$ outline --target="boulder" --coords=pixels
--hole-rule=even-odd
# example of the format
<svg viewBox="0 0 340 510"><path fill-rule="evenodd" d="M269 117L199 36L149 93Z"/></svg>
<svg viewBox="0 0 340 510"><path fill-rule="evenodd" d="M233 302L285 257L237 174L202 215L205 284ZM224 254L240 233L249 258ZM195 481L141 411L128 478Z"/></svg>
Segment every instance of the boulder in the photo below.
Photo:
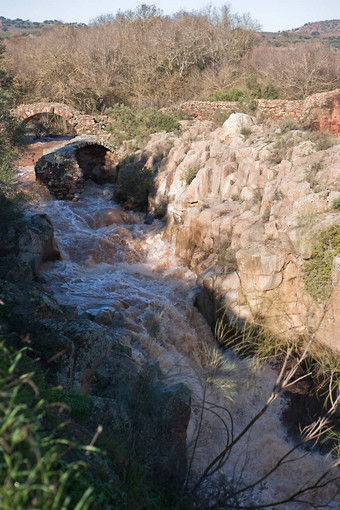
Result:
<svg viewBox="0 0 340 510"><path fill-rule="evenodd" d="M51 222L49 218L46 214L36 214L25 219L15 218L13 222L3 225L0 234L0 257L13 256L18 258L29 265L34 275L37 275L38 269L40 265L43 261L60 259L60 253L54 239L54 230Z"/></svg>

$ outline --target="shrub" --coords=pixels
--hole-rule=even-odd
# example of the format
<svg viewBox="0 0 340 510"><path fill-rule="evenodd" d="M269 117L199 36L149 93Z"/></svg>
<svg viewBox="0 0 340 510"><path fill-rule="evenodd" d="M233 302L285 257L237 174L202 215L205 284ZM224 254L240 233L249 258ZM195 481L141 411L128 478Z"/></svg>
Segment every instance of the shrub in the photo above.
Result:
<svg viewBox="0 0 340 510"><path fill-rule="evenodd" d="M332 286L332 267L334 257L340 253L340 227L335 226L323 232L318 241L313 248L311 258L305 261L304 268L304 277L306 288L310 295L317 301L324 301L330 294Z"/></svg>
<svg viewBox="0 0 340 510"><path fill-rule="evenodd" d="M252 132L252 130L250 128L245 127L241 128L241 132L240 130L241 135L245 136L246 138L250 136Z"/></svg>
<svg viewBox="0 0 340 510"><path fill-rule="evenodd" d="M280 119L277 121L277 125L283 135L289 131L297 130L301 129L301 125L293 118L289 116L284 116L284 117Z"/></svg>
<svg viewBox="0 0 340 510"><path fill-rule="evenodd" d="M225 112L220 110L216 110L218 111L214 112L213 119L214 127L218 127L223 125L223 124L230 116L233 112L231 109L229 112Z"/></svg>
<svg viewBox="0 0 340 510"><path fill-rule="evenodd" d="M224 101L236 102L243 98L245 93L241 90L236 88L232 88L227 91L221 90L216 90L208 100L213 102Z"/></svg>
<svg viewBox="0 0 340 510"><path fill-rule="evenodd" d="M307 139L311 141L316 145L316 149L319 151L328 149L335 145L339 144L340 140L330 133L326 132L316 131L315 132L311 132L307 134Z"/></svg>
<svg viewBox="0 0 340 510"><path fill-rule="evenodd" d="M318 190L318 185L317 176L318 172L322 169L322 163L323 162L319 161L318 162L314 162L308 170L306 170L305 175L305 180L310 183L311 189L315 192L319 191Z"/></svg>
<svg viewBox="0 0 340 510"><path fill-rule="evenodd" d="M189 185L195 178L197 174L200 169L199 166L195 165L193 165L186 171L185 178L186 184Z"/></svg>
<svg viewBox="0 0 340 510"><path fill-rule="evenodd" d="M335 198L332 203L332 208L338 210L340 209L340 197L336 198Z"/></svg>
<svg viewBox="0 0 340 510"><path fill-rule="evenodd" d="M117 185L115 189L114 198L116 200L123 203L125 208L138 210L146 210L148 203L148 196L152 186L153 181L154 171L145 167L144 165L144 161L134 161L122 167L119 172Z"/></svg>
<svg viewBox="0 0 340 510"><path fill-rule="evenodd" d="M294 145L294 140L292 136L288 135L281 137L277 140L273 146L272 152L270 156L270 161L277 164L281 163L282 160L291 158L292 148Z"/></svg>
<svg viewBox="0 0 340 510"><path fill-rule="evenodd" d="M137 122L139 125L140 134L142 135L146 132L147 134L156 132L160 131L164 131L168 132L173 131L179 127L178 121L181 117L181 112L165 113L161 111L154 108L147 108L147 109L140 111L137 116Z"/></svg>
<svg viewBox="0 0 340 510"><path fill-rule="evenodd" d="M178 122L183 116L182 111L170 112L165 113L159 110L152 108L136 111L126 105L118 104L113 107L108 109L105 113L113 120L107 127L108 131L112 133L111 137L112 141L115 145L121 145L126 140L134 139L141 140L150 134L164 130L168 132L175 130L179 126Z"/></svg>

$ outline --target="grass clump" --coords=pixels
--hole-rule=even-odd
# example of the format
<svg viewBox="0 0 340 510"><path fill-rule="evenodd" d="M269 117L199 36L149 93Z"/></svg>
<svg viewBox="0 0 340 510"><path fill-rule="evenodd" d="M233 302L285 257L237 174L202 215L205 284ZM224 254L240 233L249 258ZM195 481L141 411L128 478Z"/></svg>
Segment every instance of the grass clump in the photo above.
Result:
<svg viewBox="0 0 340 510"><path fill-rule="evenodd" d="M187 185L190 185L191 183L195 178L197 174L200 169L199 166L195 165L191 166L190 166L186 172L184 177Z"/></svg>
<svg viewBox="0 0 340 510"><path fill-rule="evenodd" d="M231 110L227 112L220 110L218 110L214 113L213 118L214 127L219 127L223 125L224 123L230 116L233 112L233 110Z"/></svg>
<svg viewBox="0 0 340 510"><path fill-rule="evenodd" d="M123 441L117 431L113 437L99 426L91 442L88 427L91 419L80 427L74 419L83 421L85 412L92 411L90 398L81 394L69 393L61 389L49 387L40 372L32 373L33 362L26 354L25 349L14 351L3 340L0 344L0 510L96 510L111 509L144 510L172 509L183 510L189 508L190 501L178 492L171 494L153 480L148 462L144 457L138 458L126 442L127 428L121 430ZM74 435L84 437L89 446L82 446L74 441ZM142 399L136 407L136 395L134 395L134 407L136 414L145 407ZM100 449L92 446L97 439Z"/></svg>
<svg viewBox="0 0 340 510"><path fill-rule="evenodd" d="M324 301L330 295L332 287L332 269L334 257L340 253L340 226L335 226L323 232L318 241L314 246L312 250L312 254L310 259L305 261L304 268L304 277L306 289L313 298L317 301Z"/></svg>
<svg viewBox="0 0 340 510"><path fill-rule="evenodd" d="M0 506L2 510L22 509L57 510L61 509L84 510L91 507L93 489L84 483L83 474L86 463L81 460L70 460L77 446L73 442L62 438L58 430L49 430L46 402L40 398L38 388L35 384L33 374L20 371L20 363L23 357L23 351L11 352L2 341L0 345L0 437Z"/></svg>
<svg viewBox="0 0 340 510"><path fill-rule="evenodd" d="M277 121L276 124L280 130L281 134L284 134L290 131L299 130L301 130L301 124L295 119L289 116L285 116Z"/></svg>
<svg viewBox="0 0 340 510"><path fill-rule="evenodd" d="M277 164L281 163L282 160L291 159L292 150L294 145L294 140L293 136L286 135L284 136L280 136L273 146L272 151L270 157L270 161Z"/></svg>
<svg viewBox="0 0 340 510"><path fill-rule="evenodd" d="M245 127L241 128L241 132L240 130L241 135L245 136L245 138L247 138L251 135L252 131L250 128Z"/></svg>
<svg viewBox="0 0 340 510"><path fill-rule="evenodd" d="M305 180L310 184L311 188L314 192L318 192L319 188L317 177L318 172L322 169L322 163L323 162L319 161L318 162L314 162L308 170L306 170L305 175Z"/></svg>

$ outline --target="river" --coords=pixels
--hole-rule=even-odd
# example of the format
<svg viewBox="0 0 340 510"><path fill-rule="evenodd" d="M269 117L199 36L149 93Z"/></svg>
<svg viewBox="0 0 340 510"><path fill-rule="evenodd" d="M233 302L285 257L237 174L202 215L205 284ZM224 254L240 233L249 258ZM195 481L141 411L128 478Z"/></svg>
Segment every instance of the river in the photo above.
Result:
<svg viewBox="0 0 340 510"><path fill-rule="evenodd" d="M210 328L193 303L198 288L195 274L175 257L173 247L162 238L163 224L156 220L150 225L144 224L144 215L124 211L112 201L113 185L101 186L88 181L85 191L77 202L57 201L45 194L31 206L34 211L48 213L55 230L55 238L62 256L62 260L43 264L41 270L45 288L51 291L60 303L77 306L79 313L91 317L101 317L108 328L120 329L131 349L134 360L139 364L156 359L164 375L170 379L183 382L192 390L192 413L187 435L188 455L190 459L200 420L203 397L207 402L203 422L192 466L193 472L199 475L215 455L223 449L226 441L226 430L223 425L223 419L230 433L232 424L228 412L232 415L235 435L242 430L265 402L274 384L276 375L269 367L255 371L250 360L240 360L231 352L222 353L219 367L213 366L212 360L217 350ZM211 480L220 485L223 476L229 485L239 488L254 483L263 476L292 445L280 420L281 411L286 402L280 397L250 431L242 441L235 445L226 463ZM263 482L241 496L241 501L266 504L280 500L330 465L329 460L316 453L298 451L293 456L295 462L285 463ZM310 509L309 503L282 504L277 508ZM21 170L21 181L32 181L32 166ZM325 502L327 494L319 492L312 496ZM217 384L222 379L229 384Z"/></svg>

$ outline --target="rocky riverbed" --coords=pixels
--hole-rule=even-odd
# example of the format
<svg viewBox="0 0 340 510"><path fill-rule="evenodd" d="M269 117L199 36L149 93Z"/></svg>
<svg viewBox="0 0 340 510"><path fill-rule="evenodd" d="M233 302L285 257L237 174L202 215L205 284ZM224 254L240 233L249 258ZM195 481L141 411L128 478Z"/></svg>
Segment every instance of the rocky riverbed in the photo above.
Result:
<svg viewBox="0 0 340 510"><path fill-rule="evenodd" d="M302 251L293 256L294 241L283 243L298 226L288 220L289 229L282 232L285 213L297 214L305 204L307 185L300 182L307 170L299 167L301 158L310 165L320 156L311 142L301 141L295 148L294 165L286 160L277 163L269 162L271 142L265 142L262 128L251 119L242 117L242 122L213 130L211 123L198 123L180 135L154 135L146 151L149 156L146 166L158 168L155 191L150 197L150 212L167 209L167 221L144 222L144 215L124 211L112 201L112 187L90 184L77 202L56 201L45 193L22 219L2 231L0 277L0 298L7 311L1 325L3 331L16 330L17 341L28 342L42 362L49 377L68 391L80 392L89 396L93 410L86 426L95 430L98 425L127 442L137 456L147 459L156 481L176 491L187 480L188 488L194 484L214 457L243 430L265 403L275 383L276 373L268 367L256 370L249 359L239 359L230 351L222 351L215 342L208 324L193 304L197 300L209 320L213 320L215 295L220 294L232 313L247 317L245 304L239 301L242 288L246 289L252 307L259 306L259 296L290 286L301 289L296 271L303 257ZM330 464L331 460L315 452L294 451L289 463L283 462L270 476L264 477L293 445L280 419L286 401L280 396L266 413L234 448L216 473L204 481L200 495L201 506L215 502L219 492L227 502L237 493L240 503L264 505L284 500L298 488L314 481ZM335 188L326 192L309 191L307 203L322 207L317 228L338 218L331 205L340 194ZM312 501L321 504L333 497L337 489L335 484L312 492ZM333 186L338 150L334 146L321 156L329 158L327 168L333 177L322 176ZM308 492L303 503L290 503L289 508L311 508ZM155 156L165 145L169 151L166 157ZM235 252L232 261L224 259L230 247ZM288 300L291 306L299 306L298 320L302 317L301 305ZM280 248L290 245L288 253ZM288 508L285 502L279 508Z"/></svg>

